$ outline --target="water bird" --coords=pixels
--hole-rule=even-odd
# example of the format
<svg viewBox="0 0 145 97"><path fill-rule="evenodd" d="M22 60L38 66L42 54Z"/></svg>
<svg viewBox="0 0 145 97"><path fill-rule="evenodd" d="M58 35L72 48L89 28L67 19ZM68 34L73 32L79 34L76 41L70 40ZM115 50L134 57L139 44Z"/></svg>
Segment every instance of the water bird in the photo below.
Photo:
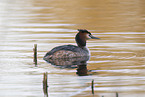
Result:
<svg viewBox="0 0 145 97"><path fill-rule="evenodd" d="M72 58L81 57L90 56L90 52L88 48L86 46L86 41L89 39L101 39L97 37L94 37L90 32L85 29L78 29L78 32L75 37L75 40L77 44L77 46L73 45L66 45L58 46L52 49L51 51L47 52L43 59L45 60L50 59L65 58Z"/></svg>

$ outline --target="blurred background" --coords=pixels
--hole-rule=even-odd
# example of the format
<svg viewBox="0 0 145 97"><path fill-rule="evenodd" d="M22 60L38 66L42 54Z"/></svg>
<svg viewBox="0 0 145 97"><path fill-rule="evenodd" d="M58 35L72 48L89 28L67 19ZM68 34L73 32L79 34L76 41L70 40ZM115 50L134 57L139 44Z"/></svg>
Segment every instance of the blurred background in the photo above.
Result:
<svg viewBox="0 0 145 97"><path fill-rule="evenodd" d="M48 71L49 97L92 97L90 84L93 78L94 80L95 97L115 97L115 93L118 92L120 97L143 97L145 94L145 48L145 4L145 0L0 0L0 97L44 97L42 79L43 81L43 73ZM74 38L77 32L77 29L86 29L90 31L94 36L101 38L101 40L90 40L86 43L91 52L91 57L86 66L87 72L86 76L78 76L76 68L61 68L57 66L54 66L44 61L43 57L47 51L51 50L53 47L61 45L70 44L76 45ZM34 43L38 45L38 64L36 67L33 63L33 47Z"/></svg>

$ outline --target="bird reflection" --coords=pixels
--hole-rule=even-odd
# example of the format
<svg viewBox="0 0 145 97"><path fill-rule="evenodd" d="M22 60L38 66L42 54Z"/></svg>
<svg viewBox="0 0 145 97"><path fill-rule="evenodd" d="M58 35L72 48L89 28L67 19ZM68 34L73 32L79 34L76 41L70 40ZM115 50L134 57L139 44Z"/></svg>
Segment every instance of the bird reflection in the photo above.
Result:
<svg viewBox="0 0 145 97"><path fill-rule="evenodd" d="M46 62L50 63L55 66L61 68L77 68L77 70L76 74L80 76L84 76L88 75L87 62L90 58L88 55L87 57L83 57L73 58L66 58L52 59L48 59L44 61L48 61Z"/></svg>

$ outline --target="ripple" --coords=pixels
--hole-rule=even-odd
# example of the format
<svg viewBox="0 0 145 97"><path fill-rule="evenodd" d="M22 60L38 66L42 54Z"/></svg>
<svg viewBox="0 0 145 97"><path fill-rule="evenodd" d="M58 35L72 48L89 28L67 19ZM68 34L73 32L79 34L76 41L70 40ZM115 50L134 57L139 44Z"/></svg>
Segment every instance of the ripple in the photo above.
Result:
<svg viewBox="0 0 145 97"><path fill-rule="evenodd" d="M22 27L52 27L65 26L73 26L75 24L38 24L34 23L36 24L10 24L7 26L11 26Z"/></svg>
<svg viewBox="0 0 145 97"><path fill-rule="evenodd" d="M53 29L54 28L44 28L46 29L42 28L10 28L9 31L20 31L20 32L24 31L37 32L43 31L44 32L73 32L77 30L67 29L63 29L59 28L61 29L57 28Z"/></svg>

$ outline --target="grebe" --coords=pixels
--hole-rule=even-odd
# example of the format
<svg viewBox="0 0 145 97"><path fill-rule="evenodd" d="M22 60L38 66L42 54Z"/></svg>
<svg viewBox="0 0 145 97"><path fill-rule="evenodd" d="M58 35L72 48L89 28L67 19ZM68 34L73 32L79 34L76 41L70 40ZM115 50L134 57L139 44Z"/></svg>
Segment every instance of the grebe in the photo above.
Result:
<svg viewBox="0 0 145 97"><path fill-rule="evenodd" d="M44 55L44 60L51 59L56 58L54 59L61 58L74 58L79 57L90 56L90 54L89 50L86 46L86 40L91 39L101 39L96 37L95 37L88 31L84 29L78 29L79 32L77 34L75 38L76 42L78 46L72 45L66 45L58 46L52 49L51 51L47 52L45 56Z"/></svg>

